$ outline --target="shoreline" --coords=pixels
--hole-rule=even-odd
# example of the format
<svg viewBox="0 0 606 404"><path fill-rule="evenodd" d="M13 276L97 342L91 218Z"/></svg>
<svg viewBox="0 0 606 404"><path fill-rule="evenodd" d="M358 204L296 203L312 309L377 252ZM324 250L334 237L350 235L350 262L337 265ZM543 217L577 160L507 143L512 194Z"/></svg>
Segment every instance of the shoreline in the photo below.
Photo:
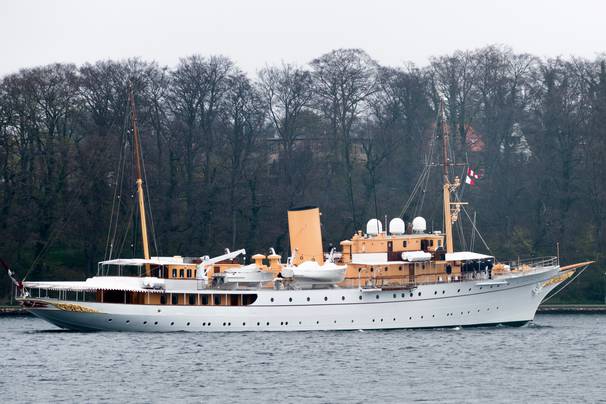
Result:
<svg viewBox="0 0 606 404"><path fill-rule="evenodd" d="M606 304L556 304L552 305L543 305L538 307L537 314L606 314ZM19 306L0 306L0 317L19 316L31 316L31 314Z"/></svg>

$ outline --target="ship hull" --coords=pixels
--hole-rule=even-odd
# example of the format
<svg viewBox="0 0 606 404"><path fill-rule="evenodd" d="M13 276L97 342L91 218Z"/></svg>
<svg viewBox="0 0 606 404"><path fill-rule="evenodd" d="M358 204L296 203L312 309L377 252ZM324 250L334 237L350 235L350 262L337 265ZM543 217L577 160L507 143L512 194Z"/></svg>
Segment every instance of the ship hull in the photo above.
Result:
<svg viewBox="0 0 606 404"><path fill-rule="evenodd" d="M299 290L280 290L262 289L257 291L258 299L249 306L222 306L146 305L62 301L58 304L49 299L28 299L39 306L27 309L33 314L61 328L80 331L171 332L175 331L210 332L342 330L355 330L458 327L504 324L521 325L533 319L539 305L548 293L559 284L560 267L552 267L532 274L501 280L470 281L424 285L408 290L366 290L342 288Z"/></svg>

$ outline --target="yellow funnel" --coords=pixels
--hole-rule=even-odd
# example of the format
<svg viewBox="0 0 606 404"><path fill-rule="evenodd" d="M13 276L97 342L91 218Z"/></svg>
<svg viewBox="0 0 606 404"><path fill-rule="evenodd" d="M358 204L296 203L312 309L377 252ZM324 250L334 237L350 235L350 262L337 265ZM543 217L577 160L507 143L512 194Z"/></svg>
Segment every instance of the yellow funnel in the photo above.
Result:
<svg viewBox="0 0 606 404"><path fill-rule="evenodd" d="M314 207L303 207L301 208L295 208L288 211L288 218L291 253L293 257L293 264L297 265L305 261L315 261L322 265L323 263L323 252L319 209Z"/></svg>

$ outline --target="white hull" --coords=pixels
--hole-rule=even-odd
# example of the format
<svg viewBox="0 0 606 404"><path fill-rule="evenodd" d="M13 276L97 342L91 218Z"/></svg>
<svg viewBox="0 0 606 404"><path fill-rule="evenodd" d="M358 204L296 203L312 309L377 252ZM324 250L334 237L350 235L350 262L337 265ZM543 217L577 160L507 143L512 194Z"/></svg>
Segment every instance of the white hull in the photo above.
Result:
<svg viewBox="0 0 606 404"><path fill-rule="evenodd" d="M59 303L72 303L97 311L93 312L66 311L55 307L50 299L27 299L47 303L48 307L28 309L34 314L62 328L86 331L126 331L149 332L189 331L198 332L269 331L294 331L372 329L423 328L489 325L496 324L523 324L532 320L539 305L545 297L559 282L544 285L546 281L560 275L559 267L555 266L529 274L500 281L469 281L423 285L411 290L376 291L342 288L303 290L283 290L263 289L255 291L259 298L249 306L222 306L144 305L62 301Z"/></svg>

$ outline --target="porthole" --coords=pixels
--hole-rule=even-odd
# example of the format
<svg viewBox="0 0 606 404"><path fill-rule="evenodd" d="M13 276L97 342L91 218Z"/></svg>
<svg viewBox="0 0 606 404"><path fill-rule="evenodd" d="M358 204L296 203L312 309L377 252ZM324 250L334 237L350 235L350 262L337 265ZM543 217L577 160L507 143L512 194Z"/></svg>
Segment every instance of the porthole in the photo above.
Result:
<svg viewBox="0 0 606 404"><path fill-rule="evenodd" d="M285 322L285 325L288 325L288 322Z"/></svg>
<svg viewBox="0 0 606 404"><path fill-rule="evenodd" d="M445 294L445 290L444 291L443 289L442 294Z"/></svg>
<svg viewBox="0 0 606 404"><path fill-rule="evenodd" d="M334 321L335 325L337 322L335 319Z"/></svg>
<svg viewBox="0 0 606 404"><path fill-rule="evenodd" d="M402 298L405 298L405 295L407 294L403 293L401 295Z"/></svg>
<svg viewBox="0 0 606 404"><path fill-rule="evenodd" d="M208 326L211 326L211 322L210 323L209 321Z"/></svg>
<svg viewBox="0 0 606 404"><path fill-rule="evenodd" d="M301 323L303 322L299 321L299 325L303 324Z"/></svg>
<svg viewBox="0 0 606 404"><path fill-rule="evenodd" d="M284 325L283 322L280 322L280 325Z"/></svg>
<svg viewBox="0 0 606 404"><path fill-rule="evenodd" d="M292 302L292 298L290 296L289 298L289 302Z"/></svg>
<svg viewBox="0 0 606 404"><path fill-rule="evenodd" d="M421 292L418 292L418 296L421 296Z"/></svg>
<svg viewBox="0 0 606 404"><path fill-rule="evenodd" d="M375 319L372 319L372 322L375 322Z"/></svg>
<svg viewBox="0 0 606 404"><path fill-rule="evenodd" d="M422 315L421 318L422 319L425 317Z"/></svg>
<svg viewBox="0 0 606 404"><path fill-rule="evenodd" d="M272 298L274 297L270 298L270 302L274 302L274 298Z"/></svg>
<svg viewBox="0 0 606 404"><path fill-rule="evenodd" d="M460 293L460 289L459 290L458 288L457 293Z"/></svg>
<svg viewBox="0 0 606 404"><path fill-rule="evenodd" d="M147 323L147 321L144 321L143 324L146 325Z"/></svg>
<svg viewBox="0 0 606 404"><path fill-rule="evenodd" d="M470 287L468 291L471 291L471 289Z"/></svg>
<svg viewBox="0 0 606 404"><path fill-rule="evenodd" d="M465 313L461 312L461 316L462 315Z"/></svg>
<svg viewBox="0 0 606 404"><path fill-rule="evenodd" d="M318 324L319 324L319 321L315 322Z"/></svg>
<svg viewBox="0 0 606 404"><path fill-rule="evenodd" d="M413 293L411 292L409 296L412 297L413 297Z"/></svg>
<svg viewBox="0 0 606 404"><path fill-rule="evenodd" d="M130 320L126 320L127 325L129 322L130 324Z"/></svg>
<svg viewBox="0 0 606 404"><path fill-rule="evenodd" d="M397 294L394 293L393 296L394 299L397 298Z"/></svg>
<svg viewBox="0 0 606 404"><path fill-rule="evenodd" d="M223 322L223 326L226 326L226 322Z"/></svg>
<svg viewBox="0 0 606 404"><path fill-rule="evenodd" d="M342 296L342 301L346 300L345 299L345 296Z"/></svg>
<svg viewBox="0 0 606 404"><path fill-rule="evenodd" d="M434 295L437 295L437 291L434 291Z"/></svg>
<svg viewBox="0 0 606 404"><path fill-rule="evenodd" d="M243 321L242 326L246 326L246 323L244 322Z"/></svg>
<svg viewBox="0 0 606 404"><path fill-rule="evenodd" d="M112 321L111 317L109 320L108 318L108 322L111 322Z"/></svg>
<svg viewBox="0 0 606 404"><path fill-rule="evenodd" d="M435 314L431 316L433 317L431 318L435 318Z"/></svg>
<svg viewBox="0 0 606 404"><path fill-rule="evenodd" d="M359 298L359 300L362 300L362 295L360 295Z"/></svg>
<svg viewBox="0 0 606 404"><path fill-rule="evenodd" d="M329 300L328 299L325 295L324 300L325 301Z"/></svg>
<svg viewBox="0 0 606 404"><path fill-rule="evenodd" d="M412 320L412 317L409 317L409 320Z"/></svg>
<svg viewBox="0 0 606 404"><path fill-rule="evenodd" d="M260 326L260 322L257 322L257 326Z"/></svg>
<svg viewBox="0 0 606 404"><path fill-rule="evenodd" d="M202 326L206 326L206 322L204 322L203 321Z"/></svg>
<svg viewBox="0 0 606 404"><path fill-rule="evenodd" d="M170 325L173 326L174 324L174 322L171 322Z"/></svg>
<svg viewBox="0 0 606 404"><path fill-rule="evenodd" d="M393 321L396 321L396 318L393 318Z"/></svg>
<svg viewBox="0 0 606 404"><path fill-rule="evenodd" d="M354 320L352 318L351 323L354 323Z"/></svg>
<svg viewBox="0 0 606 404"><path fill-rule="evenodd" d="M376 298L377 299L381 298L380 297L377 293Z"/></svg>
<svg viewBox="0 0 606 404"><path fill-rule="evenodd" d="M482 286L480 286L479 289L482 290Z"/></svg>
<svg viewBox="0 0 606 404"><path fill-rule="evenodd" d="M310 301L310 297L307 297L306 301L307 299L308 303Z"/></svg>
<svg viewBox="0 0 606 404"><path fill-rule="evenodd" d="M158 322L156 321L155 320L154 325L158 325Z"/></svg>
<svg viewBox="0 0 606 404"><path fill-rule="evenodd" d="M380 321L383 322L383 319L381 317Z"/></svg>
<svg viewBox="0 0 606 404"><path fill-rule="evenodd" d="M268 326L271 324L268 322L265 324Z"/></svg>

